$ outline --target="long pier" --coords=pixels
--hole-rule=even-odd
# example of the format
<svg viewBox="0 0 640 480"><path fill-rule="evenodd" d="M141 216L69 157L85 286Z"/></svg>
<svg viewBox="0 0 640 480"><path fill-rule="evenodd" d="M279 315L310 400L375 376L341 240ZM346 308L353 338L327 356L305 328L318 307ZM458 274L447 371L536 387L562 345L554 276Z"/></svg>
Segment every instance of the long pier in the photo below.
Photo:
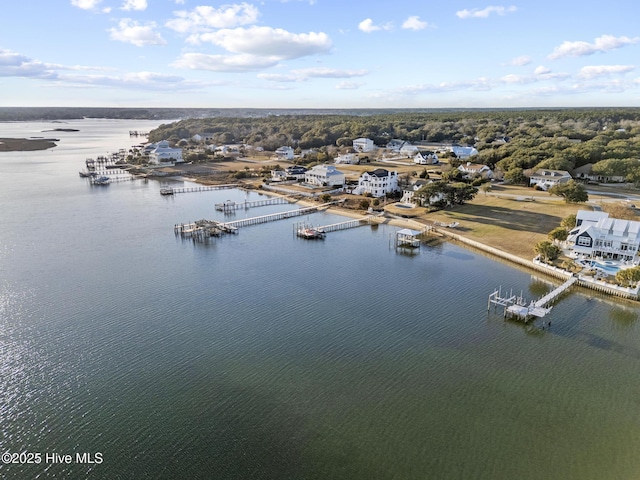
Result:
<svg viewBox="0 0 640 480"><path fill-rule="evenodd" d="M572 276L567 279L567 281L537 301L533 304L535 308L544 308L556 298L564 292L574 284L579 278Z"/></svg>
<svg viewBox="0 0 640 480"><path fill-rule="evenodd" d="M239 184L226 184L224 185L196 186L197 187L182 187L178 188L168 187L164 187L159 190L162 195L171 195L181 193L186 193L208 191L228 189L236 188Z"/></svg>
<svg viewBox="0 0 640 480"><path fill-rule="evenodd" d="M329 232L355 228L366 225L372 225L374 216L369 215L362 218L332 224L323 226L317 227L316 228L326 233Z"/></svg>
<svg viewBox="0 0 640 480"><path fill-rule="evenodd" d="M288 204L292 202L284 198L279 197L275 197L267 200L236 202L229 201L222 203L215 204L215 209L219 211L231 211L271 205Z"/></svg>
<svg viewBox="0 0 640 480"><path fill-rule="evenodd" d="M238 228L246 226L260 224L284 219L304 215L315 212L320 208L330 204L323 204L321 205L308 207L277 213L233 221L224 223L223 225Z"/></svg>

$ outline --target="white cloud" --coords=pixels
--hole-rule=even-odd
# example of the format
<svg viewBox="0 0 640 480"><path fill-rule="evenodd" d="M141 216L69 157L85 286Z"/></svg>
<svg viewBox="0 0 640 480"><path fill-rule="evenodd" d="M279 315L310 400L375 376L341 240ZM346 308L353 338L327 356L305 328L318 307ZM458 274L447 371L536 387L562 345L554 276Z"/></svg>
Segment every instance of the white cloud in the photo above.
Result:
<svg viewBox="0 0 640 480"><path fill-rule="evenodd" d="M266 73L258 75L258 78L274 82L301 82L306 81L311 78L348 78L364 76L370 73L366 70L346 70L334 69L323 67L319 67L317 68L298 69L290 71L290 74L272 74Z"/></svg>
<svg viewBox="0 0 640 480"><path fill-rule="evenodd" d="M634 70L636 68L631 65L601 65L599 66L586 66L582 68L578 74L578 77L588 79L604 76L609 76L609 75L626 73Z"/></svg>
<svg viewBox="0 0 640 480"><path fill-rule="evenodd" d="M379 26L373 24L373 19L368 18L358 23L358 28L365 33L369 33L380 30L391 30L393 26L389 23L384 25Z"/></svg>
<svg viewBox="0 0 640 480"><path fill-rule="evenodd" d="M367 75L369 72L366 70L345 70L333 69L322 67L317 68L313 68L293 70L292 73L308 78L314 77L315 78L349 78Z"/></svg>
<svg viewBox="0 0 640 480"><path fill-rule="evenodd" d="M604 52L640 42L640 37L629 38L625 36L619 37L615 37L611 35L602 35L594 40L594 44L583 41L566 41L554 49L553 53L549 55L549 59L556 59L568 56L572 56L576 57L580 56L591 55L597 52Z"/></svg>
<svg viewBox="0 0 640 480"><path fill-rule="evenodd" d="M266 80L273 82L281 82L285 83L294 82L298 82L306 80L306 79L298 75L275 74L264 73L256 75L261 79Z"/></svg>
<svg viewBox="0 0 640 480"><path fill-rule="evenodd" d="M544 66L540 65L534 70L534 74L537 75L545 75L551 73L551 70Z"/></svg>
<svg viewBox="0 0 640 480"><path fill-rule="evenodd" d="M365 85L361 82L344 81L339 83L335 86L335 89L342 90L352 90L357 89L362 86Z"/></svg>
<svg viewBox="0 0 640 480"><path fill-rule="evenodd" d="M0 77L15 77L38 78L53 79L58 77L55 71L55 66L43 63L20 54L7 50L0 50Z"/></svg>
<svg viewBox="0 0 640 480"><path fill-rule="evenodd" d="M403 29L418 30L422 30L428 27L428 23L419 19L419 16L410 16L403 22L402 27Z"/></svg>
<svg viewBox="0 0 640 480"><path fill-rule="evenodd" d="M524 66L530 64L532 60L529 56L524 55L514 58L507 63L507 65L512 66Z"/></svg>
<svg viewBox="0 0 640 480"><path fill-rule="evenodd" d="M245 54L241 55L211 55L196 53L185 53L170 65L176 68L184 68L194 70L204 70L222 72L246 72L259 70L275 66L279 63L280 59L279 57L262 56Z"/></svg>
<svg viewBox="0 0 640 480"><path fill-rule="evenodd" d="M102 0L71 0L72 5L84 10L91 10L97 7L97 5L101 3Z"/></svg>
<svg viewBox="0 0 640 480"><path fill-rule="evenodd" d="M500 80L505 83L512 84L519 84L530 83L534 81L531 77L519 75L510 74L502 77Z"/></svg>
<svg viewBox="0 0 640 480"><path fill-rule="evenodd" d="M255 6L245 3L239 4L223 5L219 8L215 8L210 6L197 6L191 12L183 11L174 12L175 18L167 22L166 26L176 31L183 33L200 32L212 29L230 28L255 23L259 16L259 11Z"/></svg>
<svg viewBox="0 0 640 480"><path fill-rule="evenodd" d="M209 42L219 46L233 53L276 58L280 60L293 59L311 55L328 53L332 46L331 39L323 32L315 32L295 34L282 29L276 29L269 27L261 27L253 26L248 28L225 29L196 36L190 39L196 43L203 42Z"/></svg>
<svg viewBox="0 0 640 480"><path fill-rule="evenodd" d="M125 0L125 2L121 8L123 10L133 10L142 11L146 9L148 5L147 4L147 0Z"/></svg>
<svg viewBox="0 0 640 480"><path fill-rule="evenodd" d="M209 85L203 82L199 82L189 81L180 76L160 74L152 72L132 72L118 76L96 75L78 75L60 76L59 80L75 85L107 86L121 88L167 91L193 89L199 89Z"/></svg>
<svg viewBox="0 0 640 480"><path fill-rule="evenodd" d="M470 10L466 9L462 10L456 12L456 16L462 19L473 18L487 18L492 14L496 14L502 16L517 11L517 7L513 6L506 7L502 6L489 6L483 9L474 9Z"/></svg>
<svg viewBox="0 0 640 480"><path fill-rule="evenodd" d="M156 26L154 22L150 22L145 25L141 25L137 22L130 19L121 19L117 28L108 29L111 39L135 45L140 47L150 45L165 45L166 41L162 38L160 34L153 30Z"/></svg>

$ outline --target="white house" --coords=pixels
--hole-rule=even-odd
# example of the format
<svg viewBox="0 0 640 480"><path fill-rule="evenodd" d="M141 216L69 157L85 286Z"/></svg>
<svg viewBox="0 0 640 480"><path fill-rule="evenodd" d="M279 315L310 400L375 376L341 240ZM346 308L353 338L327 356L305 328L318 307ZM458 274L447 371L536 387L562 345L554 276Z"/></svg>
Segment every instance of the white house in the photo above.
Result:
<svg viewBox="0 0 640 480"><path fill-rule="evenodd" d="M567 171L557 170L540 169L530 176L529 186L536 186L545 191L552 187L561 183L565 183L572 179L571 175Z"/></svg>
<svg viewBox="0 0 640 480"><path fill-rule="evenodd" d="M438 157L436 153L432 151L418 151L414 157L414 163L421 165L434 165L439 163Z"/></svg>
<svg viewBox="0 0 640 480"><path fill-rule="evenodd" d="M334 163L339 164L358 164L359 162L359 158L356 154L350 153L346 154L340 155L334 159Z"/></svg>
<svg viewBox="0 0 640 480"><path fill-rule="evenodd" d="M593 258L615 260L638 264L638 250L640 246L640 222L610 218L606 212L595 212L579 211L576 216L576 227L570 231L566 243L575 254Z"/></svg>
<svg viewBox="0 0 640 480"><path fill-rule="evenodd" d="M451 152L459 159L467 159L470 157L478 154L478 150L473 147L464 147L456 145L451 146Z"/></svg>
<svg viewBox="0 0 640 480"><path fill-rule="evenodd" d="M324 164L322 165L317 165L313 167L305 172L305 183L320 186L333 186L344 185L345 181L345 174L337 170L334 165L328 165Z"/></svg>
<svg viewBox="0 0 640 480"><path fill-rule="evenodd" d="M181 148L170 148L168 140L162 140L156 144L152 145L148 152L150 163L167 165L169 164L180 163L184 162Z"/></svg>
<svg viewBox="0 0 640 480"><path fill-rule="evenodd" d="M397 171L391 172L385 169L377 169L370 172L365 172L359 177L358 186L353 192L360 195L368 193L375 197L380 197L385 195L388 193L398 191L398 175Z"/></svg>
<svg viewBox="0 0 640 480"><path fill-rule="evenodd" d="M278 159L290 160L294 158L294 150L292 147L288 146L283 146L278 148L275 152L276 156L278 157Z"/></svg>
<svg viewBox="0 0 640 480"><path fill-rule="evenodd" d="M426 179L417 179L407 188L403 189L403 195L400 201L404 203L409 203L413 202L414 193L419 190L423 186L434 181Z"/></svg>
<svg viewBox="0 0 640 480"><path fill-rule="evenodd" d="M401 147L399 150L400 155L402 155L408 157L412 157L419 151L417 146L413 145L408 142L405 142Z"/></svg>
<svg viewBox="0 0 640 480"><path fill-rule="evenodd" d="M375 147L373 140L366 138L358 138L353 141L353 149L357 152L361 152L363 153L373 151Z"/></svg>
<svg viewBox="0 0 640 480"><path fill-rule="evenodd" d="M479 177L486 178L493 178L493 172L487 165L479 164L475 164L470 162L466 162L466 164L463 164L458 167L458 170L462 172L464 177L468 179L471 179Z"/></svg>

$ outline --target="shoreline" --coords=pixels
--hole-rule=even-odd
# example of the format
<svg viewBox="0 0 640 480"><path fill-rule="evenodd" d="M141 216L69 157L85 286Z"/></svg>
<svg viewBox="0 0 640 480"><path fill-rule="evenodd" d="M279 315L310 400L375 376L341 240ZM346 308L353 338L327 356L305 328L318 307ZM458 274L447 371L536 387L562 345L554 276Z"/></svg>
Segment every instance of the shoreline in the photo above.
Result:
<svg viewBox="0 0 640 480"><path fill-rule="evenodd" d="M573 275L572 273L540 262L536 263L534 259L529 260L513 254L465 237L446 229L437 227L427 223L422 223L415 219L394 217L384 212L382 223L405 228L416 229L421 229L428 226L441 238L452 243L459 243L465 248L503 260L509 264L525 268L530 271L543 274L563 281ZM639 300L640 285L634 289L619 287L604 282L587 280L586 276L580 275L576 285L612 296L636 302ZM367 213L343 209L334 206L326 207L326 211L349 218L362 218ZM291 199L292 196L260 188L249 188L241 185L237 188L249 191L257 191L266 195ZM295 203L307 206L315 206L315 202L304 199L295 199Z"/></svg>

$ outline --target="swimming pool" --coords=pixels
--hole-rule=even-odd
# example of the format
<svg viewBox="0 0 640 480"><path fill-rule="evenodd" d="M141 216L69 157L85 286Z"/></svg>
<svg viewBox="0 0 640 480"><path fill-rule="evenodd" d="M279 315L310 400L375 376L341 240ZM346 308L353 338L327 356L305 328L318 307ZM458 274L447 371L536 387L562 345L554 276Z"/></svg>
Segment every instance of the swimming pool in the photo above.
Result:
<svg viewBox="0 0 640 480"><path fill-rule="evenodd" d="M591 267L600 269L604 271L609 274L614 275L620 270L620 266L617 262L609 261L591 261L590 264Z"/></svg>

